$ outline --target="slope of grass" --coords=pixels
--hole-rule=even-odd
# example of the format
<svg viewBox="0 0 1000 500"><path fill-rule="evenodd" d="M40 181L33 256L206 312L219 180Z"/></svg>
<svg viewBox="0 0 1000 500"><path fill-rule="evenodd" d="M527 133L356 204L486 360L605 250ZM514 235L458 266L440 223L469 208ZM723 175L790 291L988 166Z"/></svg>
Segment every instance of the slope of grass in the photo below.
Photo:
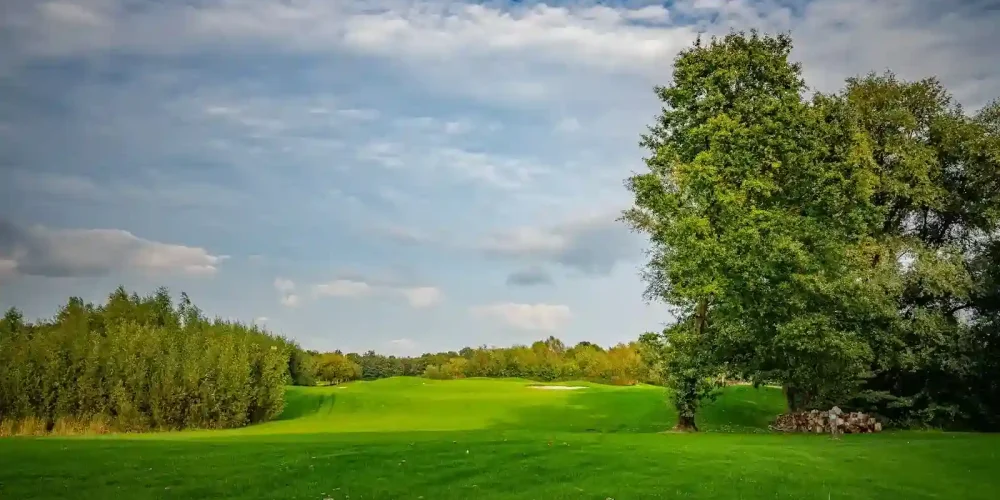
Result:
<svg viewBox="0 0 1000 500"><path fill-rule="evenodd" d="M428 499L509 498L526 499L741 498L883 499L888 498L992 499L1000 488L999 437L992 435L907 432L852 436L836 441L824 436L777 435L764 432L768 420L784 409L780 390L733 387L701 413L698 423L706 432L695 435L661 433L675 422L662 389L654 387L621 388L586 384L585 390L559 391L531 389L525 380L481 380L437 381L403 378L319 388L289 388L285 412L279 420L239 430L73 438L21 438L0 440L0 498L175 498Z"/></svg>

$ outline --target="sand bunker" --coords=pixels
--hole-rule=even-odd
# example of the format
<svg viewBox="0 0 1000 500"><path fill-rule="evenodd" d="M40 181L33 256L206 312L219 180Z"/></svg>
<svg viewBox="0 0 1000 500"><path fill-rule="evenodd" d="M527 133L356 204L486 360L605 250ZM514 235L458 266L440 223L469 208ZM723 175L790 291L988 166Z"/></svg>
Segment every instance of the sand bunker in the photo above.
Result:
<svg viewBox="0 0 1000 500"><path fill-rule="evenodd" d="M553 390L578 390L585 389L588 387L582 386L573 386L551 385L537 385L533 386L527 386L532 389Z"/></svg>

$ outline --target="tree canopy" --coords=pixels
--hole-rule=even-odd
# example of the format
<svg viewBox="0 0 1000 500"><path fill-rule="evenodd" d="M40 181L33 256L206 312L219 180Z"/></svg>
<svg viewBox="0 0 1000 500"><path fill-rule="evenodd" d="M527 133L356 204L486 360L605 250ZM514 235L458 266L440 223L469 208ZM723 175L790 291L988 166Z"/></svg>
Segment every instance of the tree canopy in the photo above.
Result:
<svg viewBox="0 0 1000 500"><path fill-rule="evenodd" d="M987 289L977 277L992 269L987 250L995 247L1000 190L995 105L969 118L934 79L903 83L890 74L851 79L841 93L807 95L799 65L788 60L793 45L788 35L766 36L751 31L697 42L676 57L671 85L655 88L663 110L640 142L649 152L646 172L633 175L625 184L634 196L634 205L623 213L623 221L650 238L647 297L670 304L678 320L658 342L647 336L647 345L661 345L681 418L679 428L693 428L694 410L713 374L730 374L758 383L781 382L792 409L866 401L886 410L886 384L917 365L921 354L959 349L960 339L977 331L956 315L981 316L972 298Z"/></svg>

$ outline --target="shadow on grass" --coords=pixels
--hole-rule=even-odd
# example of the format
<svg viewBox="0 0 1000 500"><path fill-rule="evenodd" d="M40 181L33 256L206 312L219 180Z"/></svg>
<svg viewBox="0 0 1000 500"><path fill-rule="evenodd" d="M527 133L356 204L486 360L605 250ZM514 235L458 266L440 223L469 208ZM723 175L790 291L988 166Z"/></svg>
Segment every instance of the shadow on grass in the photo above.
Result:
<svg viewBox="0 0 1000 500"><path fill-rule="evenodd" d="M332 411L337 398L336 394L329 391L322 392L315 391L291 390L286 393L286 398L284 410L275 421L283 421L296 419L320 414L322 412L328 412Z"/></svg>
<svg viewBox="0 0 1000 500"><path fill-rule="evenodd" d="M496 430L526 430L556 432L613 433L651 433L670 430L677 423L677 414L672 405L667 390L653 387L635 388L596 388L574 391L566 395L564 404L549 403L519 408L495 422L490 428ZM697 417L699 430L711 432L767 432L767 426L777 415L785 411L785 402L780 390L769 388L755 388L747 386L726 387L715 401L704 401Z"/></svg>

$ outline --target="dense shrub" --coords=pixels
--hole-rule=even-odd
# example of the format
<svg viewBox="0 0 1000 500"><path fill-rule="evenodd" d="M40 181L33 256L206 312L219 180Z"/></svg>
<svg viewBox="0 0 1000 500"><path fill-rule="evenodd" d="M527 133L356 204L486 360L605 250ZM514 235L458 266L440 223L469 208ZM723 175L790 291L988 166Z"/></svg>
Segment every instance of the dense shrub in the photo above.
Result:
<svg viewBox="0 0 1000 500"><path fill-rule="evenodd" d="M0 418L7 433L33 433L47 431L141 431L154 429L227 428L268 420L283 410L285 384L290 381L289 356L297 347L254 326L206 318L184 295L175 309L165 288L145 298L118 288L103 305L86 304L80 298L71 298L53 319L28 324L16 310L9 310L0 322Z"/></svg>

